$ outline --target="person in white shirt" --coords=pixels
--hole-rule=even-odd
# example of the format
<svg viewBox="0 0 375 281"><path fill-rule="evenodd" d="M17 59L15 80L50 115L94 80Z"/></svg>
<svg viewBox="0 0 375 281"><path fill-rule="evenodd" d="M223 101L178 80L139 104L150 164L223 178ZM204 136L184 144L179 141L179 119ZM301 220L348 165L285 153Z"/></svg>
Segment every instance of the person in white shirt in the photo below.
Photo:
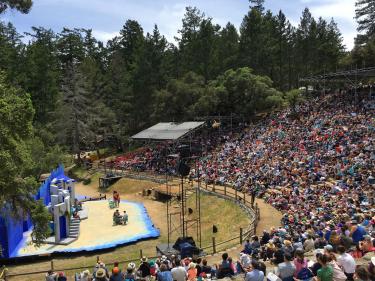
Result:
<svg viewBox="0 0 375 281"><path fill-rule="evenodd" d="M240 261L239 259L241 269L245 272L245 271L251 264L251 259L248 255L244 253L240 253Z"/></svg>
<svg viewBox="0 0 375 281"><path fill-rule="evenodd" d="M185 269L181 264L180 260L176 258L175 263L176 267L174 267L171 271L172 276L173 280L174 281L186 281L187 277L187 273Z"/></svg>
<svg viewBox="0 0 375 281"><path fill-rule="evenodd" d="M337 260L338 265L342 268L346 276L348 281L353 281L353 277L356 267L356 263L353 257L349 254L345 252L345 247L341 245L339 246L338 246L337 250L340 255Z"/></svg>

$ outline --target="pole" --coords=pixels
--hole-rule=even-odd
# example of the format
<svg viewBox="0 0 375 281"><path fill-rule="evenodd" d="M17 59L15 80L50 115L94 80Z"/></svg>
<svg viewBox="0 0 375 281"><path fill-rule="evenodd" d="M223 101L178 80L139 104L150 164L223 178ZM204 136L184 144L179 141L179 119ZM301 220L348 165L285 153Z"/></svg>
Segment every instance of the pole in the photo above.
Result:
<svg viewBox="0 0 375 281"><path fill-rule="evenodd" d="M242 245L243 241L243 228L240 228L240 245Z"/></svg>
<svg viewBox="0 0 375 281"><path fill-rule="evenodd" d="M200 191L200 176L199 165L199 161L198 163L198 188L197 192L198 200L198 216L199 234L199 246L202 247L201 240L202 240L201 225L201 208Z"/></svg>
<svg viewBox="0 0 375 281"><path fill-rule="evenodd" d="M170 239L170 221L169 210L169 206L171 198L168 198L167 205L167 248L169 251ZM168 162L167 151L165 151L165 174L166 186L166 190L169 197L170 195L168 185Z"/></svg>
<svg viewBox="0 0 375 281"><path fill-rule="evenodd" d="M213 254L217 253L216 252L216 246L215 237L212 237L212 240Z"/></svg>
<svg viewBox="0 0 375 281"><path fill-rule="evenodd" d="M183 238L187 237L186 236L185 225L185 197L183 181L183 176L181 176L181 193L182 197L181 195L182 205L182 230Z"/></svg>

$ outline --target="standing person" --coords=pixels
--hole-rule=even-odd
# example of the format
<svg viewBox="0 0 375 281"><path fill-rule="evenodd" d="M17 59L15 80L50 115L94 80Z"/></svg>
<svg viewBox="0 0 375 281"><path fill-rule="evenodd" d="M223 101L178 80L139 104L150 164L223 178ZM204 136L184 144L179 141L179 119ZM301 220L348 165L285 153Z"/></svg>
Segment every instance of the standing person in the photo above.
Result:
<svg viewBox="0 0 375 281"><path fill-rule="evenodd" d="M117 191L113 191L113 200L114 202L116 207L119 207L120 203L120 196L118 192Z"/></svg>
<svg viewBox="0 0 375 281"><path fill-rule="evenodd" d="M254 206L257 188L254 186L253 187L252 186L250 190L251 196L251 204L253 208Z"/></svg>
<svg viewBox="0 0 375 281"><path fill-rule="evenodd" d="M338 257L337 262L339 266L343 269L348 281L352 281L354 280L353 278L355 271L356 267L356 263L354 259L350 254L346 253L345 248L345 247L341 245L339 246L338 246L337 250L340 256Z"/></svg>

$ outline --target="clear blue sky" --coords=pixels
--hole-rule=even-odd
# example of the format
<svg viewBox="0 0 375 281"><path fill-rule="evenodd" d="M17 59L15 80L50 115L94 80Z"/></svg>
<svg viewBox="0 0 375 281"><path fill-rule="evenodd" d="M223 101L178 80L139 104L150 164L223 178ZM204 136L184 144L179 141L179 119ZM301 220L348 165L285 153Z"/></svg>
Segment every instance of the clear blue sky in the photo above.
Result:
<svg viewBox="0 0 375 281"><path fill-rule="evenodd" d="M188 1L176 0L34 0L33 8L29 14L25 15L12 11L1 16L1 20L10 21L14 24L19 32L30 31L30 26L41 26L52 29L57 32L64 27L74 27L91 28L98 39L105 41L115 36L121 28L127 19L135 19L140 23L146 32L151 31L154 24L158 25L161 33L173 42L173 37L177 35L177 31L181 26L181 20L186 6L196 6L207 15L213 18L216 23L223 25L229 21L239 27L244 15L248 12L248 0L192 0ZM266 0L266 8L276 12L282 9L292 23L297 26L303 9L309 7L314 17L322 17L328 20L333 17L338 24L344 38L344 43L348 49L352 48L354 38L356 34L356 23L354 19L354 6L355 0Z"/></svg>

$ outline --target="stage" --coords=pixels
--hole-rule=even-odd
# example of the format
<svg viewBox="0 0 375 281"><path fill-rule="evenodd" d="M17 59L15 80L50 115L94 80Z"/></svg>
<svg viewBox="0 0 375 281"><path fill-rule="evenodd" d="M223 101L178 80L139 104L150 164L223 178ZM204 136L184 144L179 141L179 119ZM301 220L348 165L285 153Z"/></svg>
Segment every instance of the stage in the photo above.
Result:
<svg viewBox="0 0 375 281"><path fill-rule="evenodd" d="M125 245L130 243L149 238L157 238L160 234L159 230L155 228L143 204L122 200L120 204L119 210L122 215L125 209L129 216L129 221L127 225L121 225L113 226L113 213L116 209L110 209L107 200L101 200L99 201L87 201L82 205L88 210L88 218L80 222L80 233L77 240L68 245L57 245L45 244L38 248L31 244L31 231L25 232L24 237L18 248L12 254L11 258L50 254L54 253L71 252L92 251L111 248L121 245Z"/></svg>

